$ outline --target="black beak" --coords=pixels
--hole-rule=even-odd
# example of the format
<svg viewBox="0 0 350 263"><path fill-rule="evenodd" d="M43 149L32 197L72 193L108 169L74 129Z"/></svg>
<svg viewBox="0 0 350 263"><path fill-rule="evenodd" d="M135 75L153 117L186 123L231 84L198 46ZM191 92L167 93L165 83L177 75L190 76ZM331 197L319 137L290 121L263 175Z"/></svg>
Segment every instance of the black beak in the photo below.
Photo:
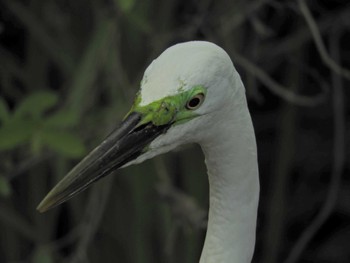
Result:
<svg viewBox="0 0 350 263"><path fill-rule="evenodd" d="M40 203L37 208L40 212L44 212L68 200L85 189L94 182L109 174L120 167L138 157L153 140L161 134L167 131L171 123L160 126L156 126L150 123L139 125L142 117L139 113L132 113L121 123L120 127L115 130L97 147L79 163L54 187Z"/></svg>

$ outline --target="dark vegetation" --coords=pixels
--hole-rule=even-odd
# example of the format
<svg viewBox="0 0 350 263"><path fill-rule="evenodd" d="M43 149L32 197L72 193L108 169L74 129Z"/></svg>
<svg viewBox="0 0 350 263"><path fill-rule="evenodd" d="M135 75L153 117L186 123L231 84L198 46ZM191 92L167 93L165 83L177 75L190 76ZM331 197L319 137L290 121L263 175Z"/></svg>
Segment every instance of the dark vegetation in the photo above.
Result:
<svg viewBox="0 0 350 263"><path fill-rule="evenodd" d="M264 263L291 262L350 262L350 184L348 156L349 118L350 40L350 4L346 1L278 1L272 0L198 1L74 0L1 0L0 6L0 262L29 262L38 263L61 262L128 262L143 263L166 262L198 262L205 232L208 187L202 153L198 147L187 147L180 152L172 153L137 166L117 171L71 201L45 214L39 214L34 208L55 183L62 177L119 122L129 109L146 66L167 47L175 43L197 39L212 41L223 47L232 58L245 83L258 143L261 185L261 197L254 262Z"/></svg>

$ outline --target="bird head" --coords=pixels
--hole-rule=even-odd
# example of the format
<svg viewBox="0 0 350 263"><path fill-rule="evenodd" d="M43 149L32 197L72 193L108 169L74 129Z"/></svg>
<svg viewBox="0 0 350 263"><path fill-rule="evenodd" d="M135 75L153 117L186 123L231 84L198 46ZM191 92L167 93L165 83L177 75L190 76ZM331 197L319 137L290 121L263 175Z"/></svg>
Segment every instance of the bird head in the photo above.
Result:
<svg viewBox="0 0 350 263"><path fill-rule="evenodd" d="M195 41L178 44L167 49L155 60L149 65L144 74L139 91L130 110L126 115L120 126L116 129L98 146L70 171L48 194L39 205L37 209L42 212L64 202L85 189L92 183L109 174L118 168L142 162L162 153L170 151L180 145L192 142L199 143L208 138L210 131L207 126L214 126L220 120L219 115L226 114L225 110L232 104L234 95L238 89L243 86L239 76L226 52L215 44L201 41Z"/></svg>

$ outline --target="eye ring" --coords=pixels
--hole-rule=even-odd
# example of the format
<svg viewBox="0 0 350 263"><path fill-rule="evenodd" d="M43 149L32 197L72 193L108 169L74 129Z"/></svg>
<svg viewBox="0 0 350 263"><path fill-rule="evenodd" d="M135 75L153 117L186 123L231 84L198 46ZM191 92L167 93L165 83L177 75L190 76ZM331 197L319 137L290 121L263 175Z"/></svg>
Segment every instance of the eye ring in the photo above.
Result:
<svg viewBox="0 0 350 263"><path fill-rule="evenodd" d="M197 94L190 99L186 104L186 108L189 110L194 110L200 107L204 101L205 95L202 93L198 93L200 94Z"/></svg>

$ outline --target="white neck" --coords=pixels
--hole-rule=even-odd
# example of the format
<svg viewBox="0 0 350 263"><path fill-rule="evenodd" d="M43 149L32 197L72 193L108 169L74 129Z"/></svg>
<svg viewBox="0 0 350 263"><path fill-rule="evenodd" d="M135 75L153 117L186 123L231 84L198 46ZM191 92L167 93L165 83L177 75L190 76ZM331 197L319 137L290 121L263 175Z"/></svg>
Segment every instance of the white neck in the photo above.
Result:
<svg viewBox="0 0 350 263"><path fill-rule="evenodd" d="M243 89L242 89L235 94L235 105L232 105L232 109L221 112L221 118L216 118L221 121L211 125L213 130L207 134L215 134L200 143L205 155L210 187L210 201L208 227L204 246L199 263L247 263L251 261L254 250L257 212L259 193L259 184L257 160L257 153L254 132ZM226 114L223 122L222 114Z"/></svg>

